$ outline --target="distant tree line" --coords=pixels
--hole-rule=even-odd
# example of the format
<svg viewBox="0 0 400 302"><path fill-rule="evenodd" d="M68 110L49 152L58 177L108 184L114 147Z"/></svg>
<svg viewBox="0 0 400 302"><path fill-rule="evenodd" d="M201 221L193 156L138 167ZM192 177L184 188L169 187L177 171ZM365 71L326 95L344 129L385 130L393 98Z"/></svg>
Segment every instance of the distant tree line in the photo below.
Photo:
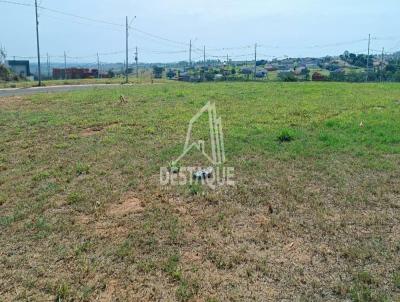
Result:
<svg viewBox="0 0 400 302"><path fill-rule="evenodd" d="M347 51L345 51L344 54L340 55L340 59L346 62L351 65L364 68L367 68L367 64L369 61L369 65L370 67L374 59L374 56L372 55L358 54L351 53Z"/></svg>
<svg viewBox="0 0 400 302"><path fill-rule="evenodd" d="M11 80L12 74L10 70L5 66L5 62L6 54L5 50L1 47L0 48L0 80L3 81L7 81Z"/></svg>

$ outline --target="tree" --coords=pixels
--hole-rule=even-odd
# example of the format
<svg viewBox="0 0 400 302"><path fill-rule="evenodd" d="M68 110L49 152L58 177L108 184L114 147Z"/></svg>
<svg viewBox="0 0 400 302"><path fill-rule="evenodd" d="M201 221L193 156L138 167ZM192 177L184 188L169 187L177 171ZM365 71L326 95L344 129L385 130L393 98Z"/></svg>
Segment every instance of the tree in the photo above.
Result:
<svg viewBox="0 0 400 302"><path fill-rule="evenodd" d="M0 65L0 80L6 81L10 80L11 74L10 70L8 68L7 69L5 65L1 64Z"/></svg>
<svg viewBox="0 0 400 302"><path fill-rule="evenodd" d="M176 76L176 72L174 70L170 69L169 69L166 74L166 76L170 79L171 79Z"/></svg>
<svg viewBox="0 0 400 302"><path fill-rule="evenodd" d="M329 80L340 82L342 82L346 80L346 75L344 70L335 70L337 71L332 71L329 76Z"/></svg>
<svg viewBox="0 0 400 302"><path fill-rule="evenodd" d="M294 73L292 72L281 72L278 74L278 78L281 80L285 82L296 82L298 80Z"/></svg>
<svg viewBox="0 0 400 302"><path fill-rule="evenodd" d="M0 80L6 81L10 80L11 75L11 71L5 66L6 52L4 48L2 47L0 47Z"/></svg>
<svg viewBox="0 0 400 302"><path fill-rule="evenodd" d="M396 72L397 68L397 66L391 62L385 67L385 71L388 72L392 72L392 73Z"/></svg>
<svg viewBox="0 0 400 302"><path fill-rule="evenodd" d="M256 66L263 66L268 63L267 62L266 60L265 60L260 60L256 61Z"/></svg>
<svg viewBox="0 0 400 302"><path fill-rule="evenodd" d="M324 75L318 72L314 72L312 76L312 81L326 81L327 79L328 78Z"/></svg>
<svg viewBox="0 0 400 302"><path fill-rule="evenodd" d="M108 69L108 73L107 73L109 78L111 78L115 77L115 75L114 71L110 69L109 71Z"/></svg>
<svg viewBox="0 0 400 302"><path fill-rule="evenodd" d="M5 62L5 60L7 56L5 49L1 46L0 47L0 64L4 64Z"/></svg>
<svg viewBox="0 0 400 302"><path fill-rule="evenodd" d="M153 66L153 72L154 78L160 79L161 77L162 79L162 74L164 70L164 68L162 67L157 66Z"/></svg>
<svg viewBox="0 0 400 302"><path fill-rule="evenodd" d="M397 82L400 82L400 71L397 71L393 76L393 80Z"/></svg>
<svg viewBox="0 0 400 302"><path fill-rule="evenodd" d="M244 75L246 75L247 79L249 79L249 77L253 72L253 70L249 68L242 68L240 72Z"/></svg>
<svg viewBox="0 0 400 302"><path fill-rule="evenodd" d="M207 71L206 73L205 71L204 77L205 75L205 80L208 81L213 81L215 78L215 73L211 71Z"/></svg>
<svg viewBox="0 0 400 302"><path fill-rule="evenodd" d="M304 77L304 79L308 81L310 78L310 70L306 67L302 69L300 74Z"/></svg>

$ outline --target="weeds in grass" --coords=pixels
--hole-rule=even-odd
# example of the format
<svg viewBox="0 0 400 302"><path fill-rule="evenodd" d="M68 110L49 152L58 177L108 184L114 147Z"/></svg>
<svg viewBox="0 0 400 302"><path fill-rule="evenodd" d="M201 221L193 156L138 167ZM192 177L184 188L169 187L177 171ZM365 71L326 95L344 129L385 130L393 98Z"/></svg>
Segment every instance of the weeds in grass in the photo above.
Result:
<svg viewBox="0 0 400 302"><path fill-rule="evenodd" d="M188 301L192 298L198 293L199 287L197 283L195 282L189 282L186 280L181 280L181 281L177 290L176 291L176 296L178 301L182 301L183 302Z"/></svg>
<svg viewBox="0 0 400 302"><path fill-rule="evenodd" d="M169 237L171 242L174 243L178 243L181 233L181 227L177 218L178 217L171 217L167 222L165 227L169 230Z"/></svg>
<svg viewBox="0 0 400 302"><path fill-rule="evenodd" d="M169 257L165 265L164 269L169 275L172 279L176 281L180 281L182 277L182 275L181 271L179 267L180 256L177 253Z"/></svg>
<svg viewBox="0 0 400 302"><path fill-rule="evenodd" d="M385 294L381 293L379 289L379 285L370 272L362 271L357 274L354 284L350 289L350 293L351 297L354 302L385 302L389 301L387 296Z"/></svg>
<svg viewBox="0 0 400 302"><path fill-rule="evenodd" d="M400 85L318 83L296 84L223 83L194 85L175 82L167 85L139 86L105 90L88 90L63 94L47 94L0 100L0 254L5 256L1 263L0 278L5 301L21 300L100 301L103 293L116 295L121 301L160 300L198 300L220 301L311 300L398 301L400 276L392 271L398 268L399 183L398 170L400 162L400 106L393 102L400 94ZM209 100L215 100L224 122L224 143L228 162L238 171L237 187L208 192L207 187L198 185L169 189L159 188L159 167L180 154L190 117ZM144 203L141 211L119 216L110 215L110 209L116 204L123 205L128 190ZM120 124L90 138L83 138L80 131L98 125L112 125L117 120ZM121 93L131 100L123 106L114 106ZM188 153L187 162L198 164L196 156Z"/></svg>
<svg viewBox="0 0 400 302"><path fill-rule="evenodd" d="M42 172L41 172L36 175L32 178L33 181L38 182L46 179L50 177L50 173L46 171Z"/></svg>
<svg viewBox="0 0 400 302"><path fill-rule="evenodd" d="M139 271L147 274L157 269L157 265L155 262L150 259L146 259L144 260L139 261L136 263Z"/></svg>
<svg viewBox="0 0 400 302"><path fill-rule="evenodd" d="M70 292L71 291L69 285L66 283L64 282L57 288L55 301L58 302L62 302L66 300L69 296Z"/></svg>
<svg viewBox="0 0 400 302"><path fill-rule="evenodd" d="M130 256L132 252L133 247L132 242L130 239L126 239L121 245L120 244L116 251L116 255L120 258L122 259Z"/></svg>
<svg viewBox="0 0 400 302"><path fill-rule="evenodd" d="M285 142L291 142L294 138L294 136L291 130L287 129L285 129L281 131L281 132L278 136L278 141L282 143Z"/></svg>
<svg viewBox="0 0 400 302"><path fill-rule="evenodd" d="M394 286L398 289L400 289L400 272L398 272L394 274L393 277Z"/></svg>
<svg viewBox="0 0 400 302"><path fill-rule="evenodd" d="M69 194L67 198L68 204L71 205L77 204L83 202L85 200L85 196L82 193L78 192L73 192Z"/></svg>
<svg viewBox="0 0 400 302"><path fill-rule="evenodd" d="M83 255L81 254L87 253L92 245L93 244L89 241L85 241L75 247L77 248L75 250L75 255L78 256Z"/></svg>
<svg viewBox="0 0 400 302"><path fill-rule="evenodd" d="M194 181L193 183L189 185L189 193L193 196L201 194L203 192L203 188L199 181Z"/></svg>
<svg viewBox="0 0 400 302"><path fill-rule="evenodd" d="M179 163L175 163L171 162L168 165L168 169L170 173L177 173L175 174L179 173L179 172L181 168L180 164Z"/></svg>
<svg viewBox="0 0 400 302"><path fill-rule="evenodd" d="M32 222L28 223L25 225L26 229L35 231L34 239L42 239L46 237L51 231L52 227L50 223L43 217L41 216L37 218Z"/></svg>
<svg viewBox="0 0 400 302"><path fill-rule="evenodd" d="M81 163L77 163L75 171L76 171L76 175L78 176L86 174L89 174L89 169L90 169L89 165Z"/></svg>
<svg viewBox="0 0 400 302"><path fill-rule="evenodd" d="M8 216L1 216L0 219L0 226L8 226L14 222L15 221L15 217L14 215L10 215Z"/></svg>

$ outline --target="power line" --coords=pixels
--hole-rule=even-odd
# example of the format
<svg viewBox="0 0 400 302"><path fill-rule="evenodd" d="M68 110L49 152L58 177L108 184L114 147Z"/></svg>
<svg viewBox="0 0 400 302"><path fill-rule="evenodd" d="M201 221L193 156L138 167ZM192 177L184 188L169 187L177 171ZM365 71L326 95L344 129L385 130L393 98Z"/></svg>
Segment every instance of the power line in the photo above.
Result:
<svg viewBox="0 0 400 302"><path fill-rule="evenodd" d="M97 23L100 23L109 25L113 26L122 27L125 25L121 24L120 24L103 20L86 17L70 13L65 12L55 9L49 8L42 6L38 6L40 9L49 11L55 13L68 16L85 20Z"/></svg>
<svg viewBox="0 0 400 302"><path fill-rule="evenodd" d="M254 49L254 78L256 78L257 70L257 44L256 42Z"/></svg>
<svg viewBox="0 0 400 302"><path fill-rule="evenodd" d="M141 50L143 50L147 52L147 53L156 54L184 54L189 52L186 50L169 51L163 51L153 50L149 50L145 48L141 48Z"/></svg>
<svg viewBox="0 0 400 302"><path fill-rule="evenodd" d="M189 49L189 67L191 67L192 63L192 40L190 40Z"/></svg>
<svg viewBox="0 0 400 302"><path fill-rule="evenodd" d="M113 26L122 28L126 26L125 25L103 20L87 17L70 13L55 9L42 6L38 5L38 8L47 11L67 16L84 20L97 23L105 24ZM137 28L133 28L130 26L128 27L134 31L135 31L153 38L172 43L182 45L187 45L187 43L177 41L156 35ZM32 6L31 4L19 2L4 0L0 0L0 2L18 5L28 6Z"/></svg>
<svg viewBox="0 0 400 302"><path fill-rule="evenodd" d="M367 62L367 67L366 78L366 82L368 82L369 72L369 64L370 48L371 40L371 36L369 33L368 42L368 47Z"/></svg>
<svg viewBox="0 0 400 302"><path fill-rule="evenodd" d="M85 23L71 19L67 20L59 17L57 17L46 12L46 13L41 12L43 13L39 14L43 17L53 19L57 21L70 24L71 23L87 26L98 26L98 24L89 23L87 22ZM124 30L122 29L118 29L114 27L107 27L103 26L102 29L118 32L124 32Z"/></svg>
<svg viewBox="0 0 400 302"><path fill-rule="evenodd" d="M40 5L36 6L42 10L66 16L80 19L91 22L104 24L115 27L119 27L120 29L114 29L112 30L122 31L124 26L123 24L108 21L95 18L88 17L66 12L56 9L50 8ZM133 30L133 31L151 38L161 41L174 44L187 46L187 43L170 39L154 34L145 31L137 28L128 27ZM317 45L307 46L303 49L308 49L323 48L341 46L345 45L354 44L366 41L366 39L360 39L358 40L348 41L336 43L321 45ZM244 46L208 49L208 51L217 51L238 50L242 49L251 48L248 44ZM32 7L33 5L29 3L16 1L4 0L0 0L0 3L12 4L21 6ZM373 37L372 40L392 40L397 37ZM289 47L283 47L263 45L258 45L258 47L271 48L281 49L284 48L291 48ZM200 49L196 49L192 47L192 51L204 52ZM154 54L160 54L164 53L167 54L168 52L154 52ZM49 15L45 15L49 17L56 18L56 17ZM299 49L299 46L291 47L294 48ZM169 52L171 53L179 53L178 51L176 52ZM82 24L77 22L75 23ZM392 48L395 49L396 47Z"/></svg>
<svg viewBox="0 0 400 302"><path fill-rule="evenodd" d="M183 45L187 46L189 44L187 43L181 42L169 39L153 34L147 32L139 29L137 28L132 28L132 30L148 36L151 37L162 40L168 42L176 44Z"/></svg>
<svg viewBox="0 0 400 302"><path fill-rule="evenodd" d="M125 82L128 83L128 77L129 59L129 52L128 39L129 33L128 20L128 16L126 16L126 59L125 78Z"/></svg>
<svg viewBox="0 0 400 302"><path fill-rule="evenodd" d="M13 4L15 5L26 6L32 7L34 5L27 3L20 2L10 1L4 0L0 0L0 3Z"/></svg>
<svg viewBox="0 0 400 302"><path fill-rule="evenodd" d="M136 47L135 52L135 56L136 72L136 77L138 80L139 76L138 61L138 47Z"/></svg>

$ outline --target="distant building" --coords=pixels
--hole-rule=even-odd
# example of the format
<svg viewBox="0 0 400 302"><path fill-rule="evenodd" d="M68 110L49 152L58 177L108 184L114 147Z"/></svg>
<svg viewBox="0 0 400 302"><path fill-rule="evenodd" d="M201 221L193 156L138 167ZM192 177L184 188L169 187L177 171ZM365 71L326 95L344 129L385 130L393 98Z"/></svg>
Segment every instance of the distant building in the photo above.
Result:
<svg viewBox="0 0 400 302"><path fill-rule="evenodd" d="M6 62L6 66L15 74L21 77L27 77L31 75L30 72L30 68L29 61L27 60L9 60L7 61Z"/></svg>
<svg viewBox="0 0 400 302"><path fill-rule="evenodd" d="M278 67L271 64L266 64L265 67L266 70L269 71L275 71L279 68Z"/></svg>
<svg viewBox="0 0 400 302"><path fill-rule="evenodd" d="M63 78L70 79L77 79L94 78L98 77L98 70L96 69L80 68L69 68L65 69L61 68L54 68L53 71L53 78L56 79L65 79Z"/></svg>

